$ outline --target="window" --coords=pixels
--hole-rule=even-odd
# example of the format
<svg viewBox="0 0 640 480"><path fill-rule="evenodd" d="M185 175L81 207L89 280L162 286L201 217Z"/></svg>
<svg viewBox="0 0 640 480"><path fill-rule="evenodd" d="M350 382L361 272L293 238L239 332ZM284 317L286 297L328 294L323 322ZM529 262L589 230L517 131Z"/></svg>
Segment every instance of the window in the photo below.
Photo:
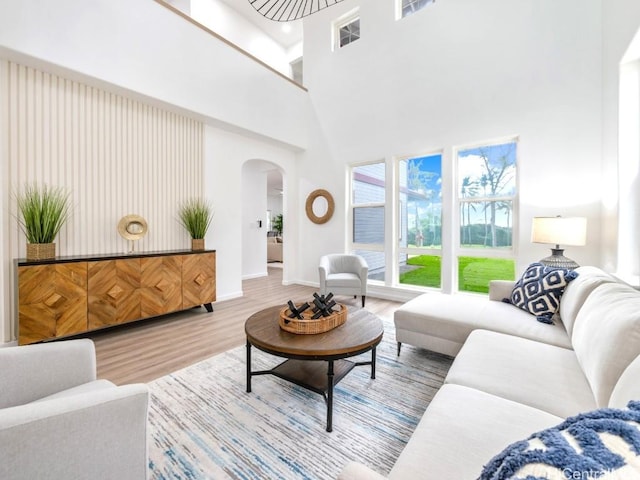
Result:
<svg viewBox="0 0 640 480"><path fill-rule="evenodd" d="M429 4L434 3L435 0L397 0L398 9L398 13L397 18L403 18L407 16L420 10Z"/></svg>
<svg viewBox="0 0 640 480"><path fill-rule="evenodd" d="M428 155L398 160L398 204L399 208L398 261L399 283L422 286L441 287L442 214L442 154Z"/></svg>
<svg viewBox="0 0 640 480"><path fill-rule="evenodd" d="M447 293L458 291L487 293L490 280L498 279L511 280L515 279L515 233L517 229L517 138L509 138L502 141L459 148L448 151L432 151L419 155L391 158L373 163L351 166L351 177L349 250L363 256L369 264L369 279L379 281L388 287L412 289L437 288Z"/></svg>
<svg viewBox="0 0 640 480"><path fill-rule="evenodd" d="M507 142L457 150L459 225L458 290L488 292L488 279L513 279L515 274L513 243L514 204L516 196L516 141L512 140Z"/></svg>
<svg viewBox="0 0 640 480"><path fill-rule="evenodd" d="M360 38L360 22L359 18L358 18L343 26L339 28L339 46L342 47L347 45L351 43Z"/></svg>
<svg viewBox="0 0 640 480"><path fill-rule="evenodd" d="M341 48L352 43L360 38L360 19L357 9L343 17L334 23L334 42L335 48Z"/></svg>
<svg viewBox="0 0 640 480"><path fill-rule="evenodd" d="M352 240L355 252L365 258L369 266L369 279L385 281L385 256L384 252L385 236L386 167L384 161L371 164L353 167L351 173L351 206Z"/></svg>

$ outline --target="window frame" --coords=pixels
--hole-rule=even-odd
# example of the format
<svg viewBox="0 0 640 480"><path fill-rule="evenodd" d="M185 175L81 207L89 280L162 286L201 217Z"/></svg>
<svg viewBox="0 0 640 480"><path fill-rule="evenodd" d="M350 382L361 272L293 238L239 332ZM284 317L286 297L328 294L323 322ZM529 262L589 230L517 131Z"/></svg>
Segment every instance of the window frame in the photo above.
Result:
<svg viewBox="0 0 640 480"><path fill-rule="evenodd" d="M387 282L386 258L386 246L389 233L387 228L388 220L388 202L389 194L388 190L389 166L385 158L373 161L361 163L356 163L348 165L348 197L349 201L348 206L347 223L347 243L351 252L355 252L359 250L381 253L385 256L385 281L368 279L368 281L382 285ZM378 202L354 203L354 174L357 168L378 164L383 165L385 170L384 183L385 194L383 200ZM355 237L354 210L357 208L382 208L384 221L383 226L384 239L381 244L375 243L355 243Z"/></svg>
<svg viewBox="0 0 640 480"><path fill-rule="evenodd" d="M396 20L400 20L407 17L419 12L435 2L435 0L428 0L427 3L418 9L409 13L405 15L403 14L404 8L404 0L396 0L395 4L396 12Z"/></svg>
<svg viewBox="0 0 640 480"><path fill-rule="evenodd" d="M398 208L398 217L396 221L398 233L394 248L393 285L402 288L410 290L412 289L429 290L442 290L442 267L440 274L440 288L423 286L403 283L400 282L400 272L399 257L404 254L408 256L422 255L439 256L442 262L443 252L445 248L441 233L441 248L413 247L399 245L402 239L403 213L400 206L404 203L407 207L409 202L403 202L400 197L402 195L400 181L401 181L400 168L401 162L425 157L440 156L441 182L443 181L444 153L444 149L434 149L428 151L410 155L397 156L393 158L395 172L394 185L393 185L395 201ZM442 230L444 202L443 185L441 184L440 195L441 193L440 227Z"/></svg>
<svg viewBox="0 0 640 480"><path fill-rule="evenodd" d="M340 30L346 26L356 21L360 21L360 16L359 9L357 8L345 14L332 22L332 50L336 51L348 46L361 39L361 34L356 38L341 46Z"/></svg>
<svg viewBox="0 0 640 480"><path fill-rule="evenodd" d="M510 259L517 263L519 239L519 224L520 220L519 210L520 174L519 160L520 152L520 141L519 136L509 136L476 143L457 146L453 147L452 163L454 169L453 182L454 187L453 224L453 247L452 251L453 269L453 285L454 291L458 291L459 276L458 271L458 257L493 258ZM459 152L481 147L490 147L508 143L515 143L515 191L513 195L489 196L481 196L465 198L463 202L460 190L460 177ZM465 247L461 245L460 231L462 226L460 216L461 206L465 203L496 202L501 201L512 201L511 247L493 247L479 248Z"/></svg>
<svg viewBox="0 0 640 480"><path fill-rule="evenodd" d="M444 155L442 149L436 149L428 152L412 155L407 155L399 156L394 158L395 167L398 173L395 176L395 197L399 209L403 201L400 198L401 193L400 188L400 162L425 157L429 157L439 155L441 159L441 173ZM441 242L441 248L411 247L402 247L398 244L402 236L402 214L400 208L398 214L397 222L399 231L396 248L398 253L406 253L412 255L419 255L424 254L442 256L443 247ZM440 225L442 229L442 208L441 206ZM442 187L441 189L441 197L442 195Z"/></svg>
<svg viewBox="0 0 640 480"><path fill-rule="evenodd" d="M465 290L459 290L459 257L493 258L510 259L517 263L519 244L520 206L519 202L521 169L520 164L521 148L519 136L513 135L505 137L490 139L480 142L431 148L426 148L417 154L394 155L366 162L346 164L345 175L347 181L346 192L349 198L345 234L345 250L353 252L358 250L380 253L384 258L384 280L368 280L373 284L399 292L418 292L439 291L449 294L457 292L473 295L485 295ZM495 201L508 200L512 202L511 219L511 247L468 248L460 246L461 207L459 185L459 152L480 147L504 144L511 142L515 143L515 183L513 196L474 197L473 201ZM405 203L401 201L400 190L400 161L432 155L441 155L441 245L440 249L411 247L399 247L402 240L402 208ZM399 255L405 253L412 255L435 255L441 257L440 287L423 286L400 283L399 269ZM354 242L353 227L354 218L353 209L358 206L384 207L384 244L366 244ZM384 164L384 200L373 202L355 204L353 183L355 170L360 166Z"/></svg>

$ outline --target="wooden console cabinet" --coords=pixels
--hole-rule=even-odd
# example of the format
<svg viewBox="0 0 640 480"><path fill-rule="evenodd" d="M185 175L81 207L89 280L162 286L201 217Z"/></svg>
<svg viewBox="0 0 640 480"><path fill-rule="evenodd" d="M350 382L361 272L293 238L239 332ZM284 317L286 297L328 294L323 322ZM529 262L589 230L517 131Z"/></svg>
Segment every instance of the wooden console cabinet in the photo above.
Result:
<svg viewBox="0 0 640 480"><path fill-rule="evenodd" d="M212 250L199 251L180 251L74 257L60 257L50 260L36 261L16 260L17 266L19 331L17 340L20 345L79 334L120 324L157 316L202 305L209 311L213 311L212 304L216 299L216 252Z"/></svg>

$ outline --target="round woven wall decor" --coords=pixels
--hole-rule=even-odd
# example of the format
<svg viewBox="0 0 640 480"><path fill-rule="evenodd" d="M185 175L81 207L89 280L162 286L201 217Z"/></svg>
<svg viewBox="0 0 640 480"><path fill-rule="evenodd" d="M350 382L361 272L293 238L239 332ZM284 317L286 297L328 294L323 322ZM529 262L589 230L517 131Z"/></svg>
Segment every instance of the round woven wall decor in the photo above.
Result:
<svg viewBox="0 0 640 480"><path fill-rule="evenodd" d="M306 213L309 219L314 223L319 224L323 224L330 220L334 212L335 206L334 200L331 194L327 191L323 189L319 189L310 193L306 201ZM313 210L313 205L316 199L322 197L327 201L327 209L323 216L316 215Z"/></svg>

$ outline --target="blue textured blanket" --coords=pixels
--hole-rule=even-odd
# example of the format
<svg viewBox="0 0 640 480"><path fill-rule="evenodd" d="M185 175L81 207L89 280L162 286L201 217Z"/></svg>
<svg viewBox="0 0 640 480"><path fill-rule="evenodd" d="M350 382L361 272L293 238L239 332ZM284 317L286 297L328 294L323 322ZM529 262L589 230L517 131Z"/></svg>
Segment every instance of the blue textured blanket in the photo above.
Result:
<svg viewBox="0 0 640 480"><path fill-rule="evenodd" d="M617 409L605 408L570 417L558 426L533 434L528 439L514 443L492 459L484 468L479 480L534 480L549 479L610 480L614 479L627 480L640 479L640 401L631 401L626 409Z"/></svg>

